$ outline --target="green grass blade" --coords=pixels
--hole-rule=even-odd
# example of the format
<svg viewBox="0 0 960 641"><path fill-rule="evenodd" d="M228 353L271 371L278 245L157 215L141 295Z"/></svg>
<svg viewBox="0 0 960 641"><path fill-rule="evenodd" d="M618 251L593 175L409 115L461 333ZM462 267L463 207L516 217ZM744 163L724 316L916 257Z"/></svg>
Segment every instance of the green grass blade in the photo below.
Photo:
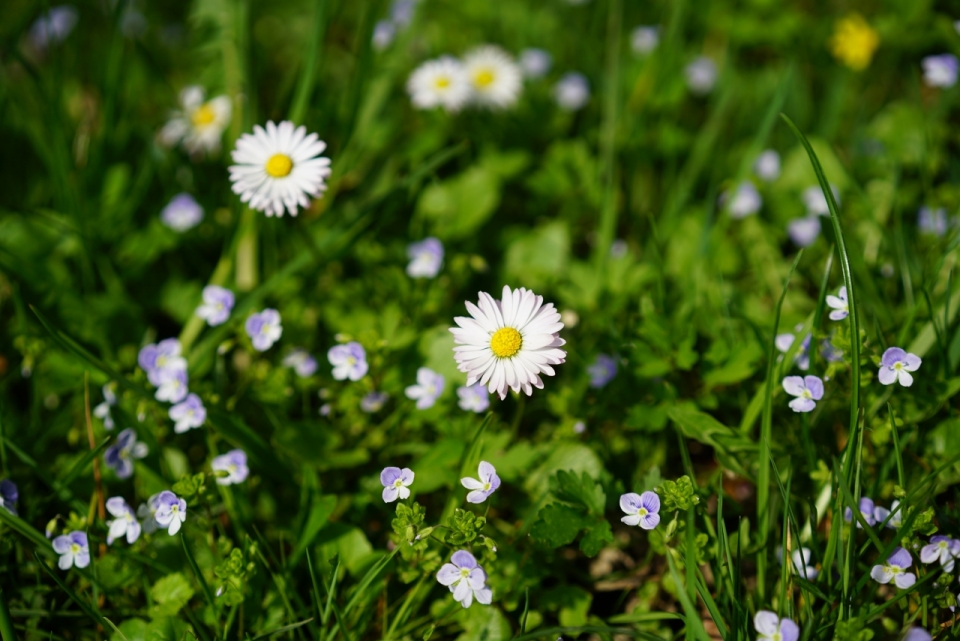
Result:
<svg viewBox="0 0 960 641"><path fill-rule="evenodd" d="M289 624L273 630L259 634L251 639L254 641L299 628L313 621L313 618L309 618L292 624Z"/></svg>
<svg viewBox="0 0 960 641"><path fill-rule="evenodd" d="M187 544L185 534L181 530L181 540L183 549L188 562L200 585L205 598L208 604L215 613L219 613L213 594L193 556Z"/></svg>
<svg viewBox="0 0 960 641"><path fill-rule="evenodd" d="M13 623L9 609L6 603L5 594L0 590L0 638L3 641L18 641L13 628Z"/></svg>
<svg viewBox="0 0 960 641"><path fill-rule="evenodd" d="M104 628L108 626L103 618L96 609L84 600L58 576L54 571L50 569L37 552L33 553L39 565L57 584L66 594L72 600L79 606L81 610L96 623Z"/></svg>
<svg viewBox="0 0 960 641"><path fill-rule="evenodd" d="M296 124L301 124L305 113L308 102L313 91L316 78L316 69L326 24L327 0L314 0L314 12L310 35L307 44L307 53L303 69L301 73L289 115L289 119Z"/></svg>

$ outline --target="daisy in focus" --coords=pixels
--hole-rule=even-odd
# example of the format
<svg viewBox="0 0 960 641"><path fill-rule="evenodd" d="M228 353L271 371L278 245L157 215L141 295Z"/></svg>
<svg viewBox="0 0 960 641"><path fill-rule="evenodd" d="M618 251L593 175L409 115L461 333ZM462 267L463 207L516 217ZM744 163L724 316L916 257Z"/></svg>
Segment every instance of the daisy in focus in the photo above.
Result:
<svg viewBox="0 0 960 641"><path fill-rule="evenodd" d="M232 112L232 104L230 98L224 95L205 101L205 91L200 86L190 86L183 89L180 94L181 110L174 113L160 133L160 139L166 146L173 146L181 142L185 150L192 155L202 152L213 152L219 150L222 133L230 123Z"/></svg>
<svg viewBox="0 0 960 641"><path fill-rule="evenodd" d="M283 121L278 125L269 120L265 128L255 125L253 134L243 134L232 152L232 159L236 164L229 167L232 190L253 209L264 212L267 216L283 216L285 211L295 217L300 209L308 207L312 198L319 198L326 189L325 179L331 174L330 159L320 155L327 146L315 133L307 134L305 126L295 127L291 121Z"/></svg>
<svg viewBox="0 0 960 641"><path fill-rule="evenodd" d="M430 109L441 106L449 112L455 112L462 108L470 99L471 91L469 82L461 63L451 56L444 56L435 60L428 61L419 66L411 75L407 83L407 90L415 107L419 109Z"/></svg>
<svg viewBox="0 0 960 641"><path fill-rule="evenodd" d="M854 71L861 71L868 67L879 44L879 35L864 19L861 15L854 13L843 18L837 22L833 36L830 41L829 46L831 52L835 58Z"/></svg>
<svg viewBox="0 0 960 641"><path fill-rule="evenodd" d="M509 107L516 103L522 89L522 70L512 57L499 47L491 45L484 45L473 50L465 55L463 61L463 68L472 90L472 100L475 104L497 109Z"/></svg>
<svg viewBox="0 0 960 641"><path fill-rule="evenodd" d="M566 353L562 348L566 341L558 336L564 325L552 303L543 304L543 298L524 288L513 289L504 285L501 302L484 292L479 293L479 304L465 303L471 317L455 317L458 326L450 329L455 339L454 355L460 371L467 374L467 387L477 382L488 387L489 393L498 393L502 401L506 396L508 388L532 396L532 388L544 389L541 374L552 376L556 373L552 366L565 363Z"/></svg>

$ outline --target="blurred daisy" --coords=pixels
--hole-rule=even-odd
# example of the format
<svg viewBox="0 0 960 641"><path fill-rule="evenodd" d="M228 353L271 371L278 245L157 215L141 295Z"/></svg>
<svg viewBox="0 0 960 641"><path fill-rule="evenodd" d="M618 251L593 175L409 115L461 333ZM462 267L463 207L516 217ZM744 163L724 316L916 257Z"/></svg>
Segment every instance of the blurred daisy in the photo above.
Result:
<svg viewBox="0 0 960 641"><path fill-rule="evenodd" d="M126 537L128 544L134 544L141 534L141 524L137 521L135 512L122 497L112 497L105 502L106 510L115 518L107 523L108 529L107 544L111 545L116 540L122 537Z"/></svg>
<svg viewBox="0 0 960 641"><path fill-rule="evenodd" d="M688 88L694 94L700 96L708 94L713 88L718 77L718 70L715 62L707 57L703 56L697 58L686 66L685 71L685 75Z"/></svg>
<svg viewBox="0 0 960 641"><path fill-rule="evenodd" d="M373 391L363 397L360 402L360 406L361 410L367 413L375 413L382 409L389 398L389 393Z"/></svg>
<svg viewBox="0 0 960 641"><path fill-rule="evenodd" d="M647 55L656 49L659 43L660 35L660 30L659 26L649 26L643 25L635 28L631 34L631 47L634 53L641 55Z"/></svg>
<svg viewBox="0 0 960 641"><path fill-rule="evenodd" d="M405 272L412 278L435 278L442 266L444 255L444 249L441 241L431 236L422 241L410 244L407 248L407 254L410 260Z"/></svg>
<svg viewBox="0 0 960 641"><path fill-rule="evenodd" d="M837 296L830 295L826 296L825 302L832 310L829 315L829 319L836 321L842 320L848 317L849 313L849 306L847 298L847 288L844 286L840 288Z"/></svg>
<svg viewBox="0 0 960 641"><path fill-rule="evenodd" d="M808 216L791 220L788 224L787 229L788 235L795 245L799 247L807 247L813 244L819 236L821 231L821 223L818 216L814 215L812 216Z"/></svg>
<svg viewBox="0 0 960 641"><path fill-rule="evenodd" d="M485 45L468 52L463 59L463 67L472 90L472 103L493 108L505 108L513 105L517 100L522 89L522 71L512 57L499 47L492 45Z"/></svg>
<svg viewBox="0 0 960 641"><path fill-rule="evenodd" d="M758 157L754 164L754 172L758 177L767 182L771 182L775 180L779 177L781 169L781 160L779 155L775 150L769 149L763 151Z"/></svg>
<svg viewBox="0 0 960 641"><path fill-rule="evenodd" d="M789 403L789 407L795 412L800 412L804 413L812 411L816 406L816 401L821 400L824 392L823 380L816 376L808 375L803 377L797 376L788 376L783 379L782 385L787 394L797 397Z"/></svg>
<svg viewBox="0 0 960 641"><path fill-rule="evenodd" d="M552 57L549 53L542 49L534 48L528 48L521 51L519 58L519 63L525 77L533 79L542 77L548 73L552 65Z"/></svg>
<svg viewBox="0 0 960 641"><path fill-rule="evenodd" d="M235 164L229 167L233 191L254 210L261 211L268 216L283 216L285 210L292 216L296 216L299 209L308 207L312 198L319 198L326 189L325 179L331 174L330 159L320 155L327 145L314 133L307 134L305 126L295 127L291 121L284 121L277 125L269 120L265 128L255 125L253 134L242 134L231 154Z"/></svg>
<svg viewBox="0 0 960 641"><path fill-rule="evenodd" d="M33 24L30 31L30 39L35 48L42 50L53 44L61 42L72 32L78 20L78 13L74 7L67 5L61 5L52 8L44 15L37 19Z"/></svg>
<svg viewBox="0 0 960 641"><path fill-rule="evenodd" d="M470 386L462 386L458 387L457 392L459 399L458 404L461 409L477 413L481 413L485 411L489 408L489 393L483 385L475 384Z"/></svg>
<svg viewBox="0 0 960 641"><path fill-rule="evenodd" d="M552 376L556 373L552 366L565 362L566 352L560 348L566 343L557 333L564 327L559 314L552 303L544 305L543 298L524 288L513 289L504 285L500 302L484 292L479 293L479 307L467 301L466 306L471 317L457 317L453 319L459 327L450 328L458 345L454 349L459 371L467 373L467 386L477 383L488 386L490 393L498 393L501 399L505 399L508 388L531 395L533 387L543 389L541 374Z"/></svg>
<svg viewBox="0 0 960 641"><path fill-rule="evenodd" d="M829 44L830 51L838 60L854 71L862 71L869 65L875 52L879 45L879 35L864 19L861 15L854 13L839 20L836 24L835 30Z"/></svg>
<svg viewBox="0 0 960 641"><path fill-rule="evenodd" d="M442 393L445 387L445 378L440 374L428 368L422 367L417 370L417 384L406 388L405 395L412 400L416 400L416 407L422 410L430 408L434 406L436 401Z"/></svg>
<svg viewBox="0 0 960 641"><path fill-rule="evenodd" d="M206 321L211 326L217 326L225 322L229 317L235 303L235 297L232 291L228 289L214 285L209 285L204 288L202 294L202 303L195 312L195 315Z"/></svg>
<svg viewBox="0 0 960 641"><path fill-rule="evenodd" d="M928 85L936 87L947 88L951 87L956 84L958 77L958 66L960 66L960 62L956 56L952 54L942 54L938 55L928 56L922 59L922 65L924 76L924 80Z"/></svg>
<svg viewBox="0 0 960 641"><path fill-rule="evenodd" d="M53 540L52 545L55 552L60 555L58 566L61 570L68 570L74 566L78 568L86 568L90 562L90 558L87 535L81 531L73 531L68 534L60 536Z"/></svg>
<svg viewBox="0 0 960 641"><path fill-rule="evenodd" d="M826 216L830 215L829 206L822 189L818 184L807 188L803 191L801 197L809 215ZM831 185L831 189L834 199L838 207L840 204L840 195L839 191L835 186Z"/></svg>
<svg viewBox="0 0 960 641"><path fill-rule="evenodd" d="M337 380L345 380L358 381L364 377L369 369L364 348L360 343L353 341L345 344L335 346L328 351L328 360L333 367L332 375Z"/></svg>
<svg viewBox="0 0 960 641"><path fill-rule="evenodd" d="M932 209L926 206L922 206L918 212L918 229L921 234L927 234L941 237L945 235L948 227L946 212L943 208Z"/></svg>
<svg viewBox="0 0 960 641"><path fill-rule="evenodd" d="M727 210L730 216L735 219L742 219L746 217L757 213L761 208L763 201L762 197L751 181L743 181L737 187L733 194L724 193L722 200L727 203Z"/></svg>
<svg viewBox="0 0 960 641"><path fill-rule="evenodd" d="M419 109L427 109L442 107L451 112L456 112L466 104L471 94L470 84L462 64L453 57L444 56L435 60L427 61L414 70L407 82L407 90L415 107Z"/></svg>
<svg viewBox="0 0 960 641"><path fill-rule="evenodd" d="M200 223L203 217L203 209L191 195L182 193L174 197L161 212L160 217L163 224L174 231L181 232L187 231Z"/></svg>
<svg viewBox="0 0 960 641"><path fill-rule="evenodd" d="M501 483L500 479L493 465L485 461L481 461L478 468L478 479L467 477L461 479L461 483L464 488L471 490L466 497L467 502L477 504L484 502L487 498L499 488Z"/></svg>
<svg viewBox="0 0 960 641"><path fill-rule="evenodd" d="M253 346L257 351L266 351L281 337L282 333L281 317L278 311L272 308L268 308L259 313L255 313L246 320L245 327L247 335L251 338Z"/></svg>
<svg viewBox="0 0 960 641"><path fill-rule="evenodd" d="M196 86L188 86L182 90L179 97L182 109L174 114L160 132L160 141L166 145L173 146L180 143L189 154L196 154L202 152L211 152L219 150L222 134L230 122L232 114L232 103L229 97L222 95L206 101L203 88Z"/></svg>
<svg viewBox="0 0 960 641"><path fill-rule="evenodd" d="M318 368L318 364L315 358L305 350L298 348L292 351L283 359L282 363L285 367L292 368L299 377L306 378L314 374Z"/></svg>
<svg viewBox="0 0 960 641"><path fill-rule="evenodd" d="M383 487L382 498L386 503L390 503L400 499L405 499L409 498L410 494L409 486L414 482L415 474L410 468L387 467L382 470L380 476L380 480Z"/></svg>
<svg viewBox="0 0 960 641"><path fill-rule="evenodd" d="M206 419L206 410L200 398L195 394L189 394L184 401L172 406L169 411L169 418L175 422L174 433L184 433L191 429L201 427Z"/></svg>
<svg viewBox="0 0 960 641"><path fill-rule="evenodd" d="M913 383L913 376L909 373L918 370L922 362L921 358L898 347L890 347L882 354L878 378L881 384L890 385L898 381L902 387L910 387Z"/></svg>
<svg viewBox="0 0 960 641"><path fill-rule="evenodd" d="M584 107L590 99L590 91L589 84L585 76L579 73L573 72L564 75L554 87L554 96L559 106L563 109L569 111L575 111Z"/></svg>
<svg viewBox="0 0 960 641"><path fill-rule="evenodd" d="M225 473L225 475L217 475L216 482L220 485L229 485L241 483L249 476L249 469L247 465L247 457L244 451L240 449L236 449L214 458L211 463L211 469L215 472Z"/></svg>

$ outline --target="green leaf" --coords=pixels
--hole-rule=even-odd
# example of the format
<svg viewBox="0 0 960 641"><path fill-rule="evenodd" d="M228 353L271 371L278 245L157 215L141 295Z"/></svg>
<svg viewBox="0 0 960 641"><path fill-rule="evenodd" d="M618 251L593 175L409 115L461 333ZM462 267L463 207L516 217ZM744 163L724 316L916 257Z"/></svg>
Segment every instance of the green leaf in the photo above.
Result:
<svg viewBox="0 0 960 641"><path fill-rule="evenodd" d="M475 166L452 178L428 185L422 192L417 204L417 213L429 221L434 235L445 241L467 238L478 230L492 215L500 203L501 182L498 176L483 166Z"/></svg>
<svg viewBox="0 0 960 641"><path fill-rule="evenodd" d="M154 619L176 615L189 601L194 595L194 591L188 580L180 573L172 573L158 580L151 589L154 604L149 613L150 617Z"/></svg>
<svg viewBox="0 0 960 641"><path fill-rule="evenodd" d="M580 549L589 557L596 556L605 545L614 541L612 530L609 522L604 520L596 522L587 529L586 533L580 542Z"/></svg>
<svg viewBox="0 0 960 641"><path fill-rule="evenodd" d="M531 537L546 544L553 549L573 542L580 530L587 526L591 522L581 510L556 503L553 503L540 510L538 514L538 519L533 525L530 531Z"/></svg>
<svg viewBox="0 0 960 641"><path fill-rule="evenodd" d="M571 472L560 470L555 476L550 479L550 487L556 497L563 501L580 504L586 508L591 514L602 515L604 511L606 495L601 485L585 472L579 476Z"/></svg>
<svg viewBox="0 0 960 641"><path fill-rule="evenodd" d="M294 552L290 558L288 566L293 567L308 548L322 528L328 521L338 501L335 495L322 495L315 500Z"/></svg>

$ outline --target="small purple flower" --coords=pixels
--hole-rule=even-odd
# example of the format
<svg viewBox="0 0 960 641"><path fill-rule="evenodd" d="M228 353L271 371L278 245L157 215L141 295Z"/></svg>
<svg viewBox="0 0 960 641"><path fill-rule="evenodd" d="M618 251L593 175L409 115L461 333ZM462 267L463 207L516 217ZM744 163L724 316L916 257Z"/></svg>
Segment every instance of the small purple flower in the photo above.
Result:
<svg viewBox="0 0 960 641"><path fill-rule="evenodd" d="M219 326L228 320L235 303L234 293L228 289L214 285L204 287L202 294L202 304L195 310L195 315L205 320L209 326Z"/></svg>
<svg viewBox="0 0 960 641"><path fill-rule="evenodd" d="M389 394L383 392L371 391L362 398L360 402L360 406L361 410L367 413L376 413L382 408L389 398Z"/></svg>
<svg viewBox="0 0 960 641"><path fill-rule="evenodd" d="M490 604L492 597L492 591L485 586L487 575L471 553L465 550L459 550L452 555L451 562L443 565L436 575L438 582L450 589L455 600L465 608L470 607L474 598L481 604Z"/></svg>
<svg viewBox="0 0 960 641"><path fill-rule="evenodd" d="M898 529L902 524L903 510L898 508L900 504L899 500L894 500L891 505L891 510L880 506L874 507L874 519L877 524L885 524L885 527L892 529Z"/></svg>
<svg viewBox="0 0 960 641"><path fill-rule="evenodd" d="M119 479L126 479L132 475L134 467L133 460L144 458L148 452L146 444L137 441L136 434L132 428L128 428L119 433L115 444L107 448L104 454L104 460L106 465L114 469Z"/></svg>
<svg viewBox="0 0 960 641"><path fill-rule="evenodd" d="M801 370L805 371L809 369L809 348L812 337L812 334L807 334L801 343L799 350L795 356L794 361ZM792 345L795 338L793 334L788 333L780 334L775 337L775 347L782 353L786 353ZM797 331L802 328L802 324L796 327Z"/></svg>
<svg viewBox="0 0 960 641"><path fill-rule="evenodd" d="M649 26L643 25L635 28L631 33L631 47L634 53L641 55L647 55L656 49L659 43L660 35L660 30L659 26Z"/></svg>
<svg viewBox="0 0 960 641"><path fill-rule="evenodd" d="M267 308L261 312L252 314L246 321L245 326L246 333L251 339L255 349L262 352L268 350L282 335L281 317L277 309Z"/></svg>
<svg viewBox="0 0 960 641"><path fill-rule="evenodd" d="M354 341L332 347L328 352L328 360L333 367L332 375L337 380L344 380L359 381L366 375L369 369L364 348L360 343Z"/></svg>
<svg viewBox="0 0 960 641"><path fill-rule="evenodd" d="M868 525L872 527L876 525L875 510L875 505L873 500L867 497L861 497L859 504L859 511ZM853 515L851 507L847 507L844 516L845 521L849 522L853 521ZM855 526L859 529L863 527L858 519Z"/></svg>
<svg viewBox="0 0 960 641"><path fill-rule="evenodd" d="M390 12L392 22L399 27L407 27L413 20L417 0L395 0L392 4Z"/></svg>
<svg viewBox="0 0 960 641"><path fill-rule="evenodd" d="M574 423L573 428L574 433L579 434L583 434L586 430L586 425L584 421L578 421Z"/></svg>
<svg viewBox="0 0 960 641"><path fill-rule="evenodd" d="M462 386L458 387L457 392L459 399L458 404L461 409L477 413L481 413L487 410L490 404L488 389L483 385L478 383L471 386Z"/></svg>
<svg viewBox="0 0 960 641"><path fill-rule="evenodd" d="M661 505L659 497L655 492L647 491L642 494L626 493L620 496L620 508L627 516L622 517L621 521L627 525L640 527L646 530L653 530L660 522L659 512Z"/></svg>
<svg viewBox="0 0 960 641"><path fill-rule="evenodd" d="M798 247L807 247L813 244L817 239L821 231L821 224L818 216L814 215L809 215L805 217L794 219L788 223L787 231L790 238Z"/></svg>
<svg viewBox="0 0 960 641"><path fill-rule="evenodd" d="M554 97L560 107L565 110L570 111L576 111L581 109L586 105L590 98L590 89L588 80L582 73L572 72L564 75L557 83L554 88Z"/></svg>
<svg viewBox="0 0 960 641"><path fill-rule="evenodd" d="M444 248L441 241L433 237L428 237L422 241L410 244L407 248L407 254L410 260L405 272L412 278L432 278L436 277L442 265L444 257Z"/></svg>
<svg viewBox="0 0 960 641"><path fill-rule="evenodd" d="M884 564L875 565L871 571L871 577L880 584L887 584L893 582L899 589L906 589L914 585L916 581L916 575L907 571L912 565L912 558L909 552L901 547L897 547Z"/></svg>
<svg viewBox="0 0 960 641"><path fill-rule="evenodd" d="M758 634L758 641L796 641L799 637L799 629L796 623L788 618L781 618L775 613L771 611L761 610L756 613L754 620L755 629Z"/></svg>
<svg viewBox="0 0 960 641"><path fill-rule="evenodd" d="M392 22L388 20L382 20L377 22L373 30L372 45L376 50L381 51L388 47L393 41L396 34L396 29Z"/></svg>
<svg viewBox="0 0 960 641"><path fill-rule="evenodd" d="M155 521L159 526L168 530L169 535L175 535L180 529L182 524L186 518L187 505L184 499L176 496L173 492L168 491L164 491L159 494L156 502L157 506L154 516Z"/></svg>
<svg viewBox="0 0 960 641"><path fill-rule="evenodd" d="M125 536L129 544L133 544L139 537L141 533L141 525L137 520L133 510L122 497L112 497L106 501L106 510L116 518L107 523L109 530L106 544L111 545L117 539Z"/></svg>
<svg viewBox="0 0 960 641"><path fill-rule="evenodd" d="M159 502L160 492L149 497L146 503L139 505L136 516L142 520L142 528L144 532L150 534L158 529L158 525L155 517L159 506Z"/></svg>
<svg viewBox="0 0 960 641"><path fill-rule="evenodd" d="M216 482L220 485L231 485L243 482L249 476L249 469L247 463L247 457L244 451L240 449L234 449L223 455L218 456L213 459L211 463L211 467L214 472L225 472L227 476L216 476Z"/></svg>
<svg viewBox="0 0 960 641"><path fill-rule="evenodd" d="M960 67L960 62L956 56L951 54L942 54L929 56L922 59L921 63L924 75L924 81L929 85L934 87L949 88L956 84L958 77L958 67Z"/></svg>
<svg viewBox="0 0 960 641"><path fill-rule="evenodd" d="M200 223L203 217L203 209L191 195L182 193L174 197L162 211L160 216L164 225L177 232L184 232L194 227Z"/></svg>
<svg viewBox="0 0 960 641"><path fill-rule="evenodd" d="M318 364L315 358L303 349L297 348L285 357L282 362L285 367L293 368L297 375L302 378L308 378L316 372Z"/></svg>
<svg viewBox="0 0 960 641"><path fill-rule="evenodd" d="M11 480L4 479L0 481L0 507L4 508L10 513L17 516L16 505L19 497L17 487Z"/></svg>
<svg viewBox="0 0 960 641"><path fill-rule="evenodd" d="M618 368L617 359L613 356L605 354L598 354L593 363L587 368L587 372L590 378L590 388L601 388L607 385L616 376Z"/></svg>
<svg viewBox="0 0 960 641"><path fill-rule="evenodd" d="M829 216L830 214L828 203L823 193L822 188L818 185L807 187L802 193L802 199L810 216ZM840 197L838 189L831 184L831 190L838 207L840 203Z"/></svg>
<svg viewBox="0 0 960 641"><path fill-rule="evenodd" d="M932 209L926 206L919 208L917 221L919 233L933 235L940 237L945 236L948 225L946 211L942 208Z"/></svg>
<svg viewBox="0 0 960 641"><path fill-rule="evenodd" d="M725 205L730 216L735 219L742 219L757 213L762 206L763 201L762 197L751 181L742 181L731 194L727 191L722 195L721 200Z"/></svg>
<svg viewBox="0 0 960 641"><path fill-rule="evenodd" d="M844 286L839 289L838 296L829 295L825 297L826 303L833 311L830 312L829 317L832 320L837 321L845 319L849 314L849 308L847 296L847 288Z"/></svg>
<svg viewBox="0 0 960 641"><path fill-rule="evenodd" d="M30 39L35 48L42 50L47 48L51 44L61 43L72 31L78 21L78 13L74 7L67 5L61 5L52 8L44 15L37 19L33 24L30 31Z"/></svg>
<svg viewBox="0 0 960 641"><path fill-rule="evenodd" d="M102 392L104 397L104 401L96 406L93 411L93 415L102 420L104 424L105 429L112 430L115 426L110 410L112 406L117 404L117 399L110 384L103 385Z"/></svg>
<svg viewBox="0 0 960 641"><path fill-rule="evenodd" d="M822 357L829 362L841 362L843 359L843 351L836 348L827 338L820 342L820 352Z"/></svg>
<svg viewBox="0 0 960 641"><path fill-rule="evenodd" d="M932 641L932 635L927 631L919 627L913 627L906 631L906 632L901 641Z"/></svg>
<svg viewBox="0 0 960 641"><path fill-rule="evenodd" d="M436 401L443 391L445 386L445 380L442 375L428 368L420 367L417 373L417 385L407 387L405 391L405 395L412 400L417 400L416 407L422 410L433 407Z"/></svg>
<svg viewBox="0 0 960 641"><path fill-rule="evenodd" d="M533 48L529 48L522 50L519 56L519 63L525 77L533 79L540 78L548 73L552 65L552 58L550 54L543 49Z"/></svg>
<svg viewBox="0 0 960 641"><path fill-rule="evenodd" d="M328 403L324 403L319 409L319 413L321 416L328 417L332 411L332 406Z"/></svg>
<svg viewBox="0 0 960 641"><path fill-rule="evenodd" d="M824 391L823 380L816 376L808 375L804 377L796 376L788 376L783 379L782 384L785 391L790 395L797 397L789 403L789 407L796 412L811 412L816 406L816 401L822 399Z"/></svg>
<svg viewBox="0 0 960 641"><path fill-rule="evenodd" d="M920 560L925 564L930 564L939 561L940 564L947 573L952 573L954 568L956 558L960 555L960 541L950 537L937 535L930 538L930 543L920 549Z"/></svg>
<svg viewBox="0 0 960 641"><path fill-rule="evenodd" d="M913 376L909 373L918 370L922 362L919 357L898 347L890 347L882 355L878 377L882 385L890 385L897 381L904 387L910 387L913 383Z"/></svg>
<svg viewBox="0 0 960 641"><path fill-rule="evenodd" d="M161 370L158 377L159 385L154 397L159 401L174 403L178 403L184 399L188 393L188 375L186 370L168 370Z"/></svg>
<svg viewBox="0 0 960 641"><path fill-rule="evenodd" d="M688 88L694 95L703 96L711 92L715 84L718 76L718 70L715 62L711 59L707 57L699 57L685 67L685 75Z"/></svg>
<svg viewBox="0 0 960 641"><path fill-rule="evenodd" d="M382 497L385 503L390 503L399 499L407 499L410 495L409 487L414 481L415 474L410 468L387 467L382 470L380 477L380 481L383 486Z"/></svg>
<svg viewBox="0 0 960 641"><path fill-rule="evenodd" d="M58 565L61 570L68 570L72 567L83 568L87 567L90 563L90 559L87 535L83 532L79 531L73 531L68 534L60 536L53 540L52 545L55 552L60 555Z"/></svg>
<svg viewBox="0 0 960 641"><path fill-rule="evenodd" d="M781 162L779 154L775 150L767 149L760 154L754 164L754 172L758 177L767 182L771 182L775 180L779 177L781 169Z"/></svg>
<svg viewBox="0 0 960 641"><path fill-rule="evenodd" d="M197 428L203 425L206 419L206 410L200 398L195 394L189 394L184 401L171 407L169 411L169 418L175 422L174 429L175 433L183 433L193 428Z"/></svg>
<svg viewBox="0 0 960 641"><path fill-rule="evenodd" d="M169 338L154 344L147 345L140 350L138 357L139 366L147 373L151 385L159 387L162 373L169 371L186 370L187 362L181 355L181 346L179 340L175 338Z"/></svg>
<svg viewBox="0 0 960 641"><path fill-rule="evenodd" d="M500 479L493 465L485 461L481 461L478 468L478 472L479 480L473 478L467 477L461 479L461 483L466 489L471 490L467 495L466 500L470 503L478 504L483 502L494 492L498 489L501 483Z"/></svg>
<svg viewBox="0 0 960 641"><path fill-rule="evenodd" d="M819 570L811 563L812 557L812 552L809 548L803 547L802 548L794 549L791 554L791 561L798 575L810 581L814 580L819 574ZM782 548L778 548L776 553L782 565Z"/></svg>

